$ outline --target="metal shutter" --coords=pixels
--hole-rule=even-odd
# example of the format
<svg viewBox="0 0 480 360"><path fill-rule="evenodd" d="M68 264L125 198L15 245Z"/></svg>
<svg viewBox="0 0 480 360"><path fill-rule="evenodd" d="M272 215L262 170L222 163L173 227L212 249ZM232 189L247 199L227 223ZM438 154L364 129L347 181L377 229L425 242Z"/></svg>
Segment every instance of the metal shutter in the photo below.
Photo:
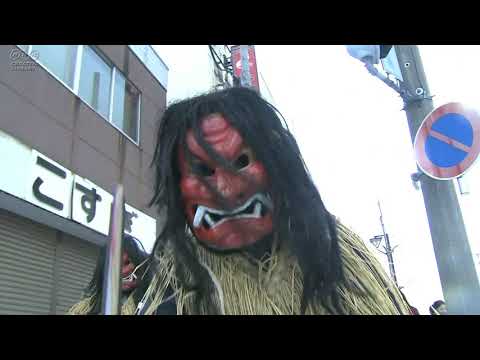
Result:
<svg viewBox="0 0 480 360"><path fill-rule="evenodd" d="M58 283L56 301L56 314L65 314L72 305L79 301L85 288L88 284L93 274L96 263L99 250L98 246L89 243L83 240L64 234L62 234L62 238L57 252L58 256Z"/></svg>
<svg viewBox="0 0 480 360"><path fill-rule="evenodd" d="M24 218L19 217L0 209L0 314L49 314L51 310L51 300L53 283L56 234L53 230Z"/></svg>

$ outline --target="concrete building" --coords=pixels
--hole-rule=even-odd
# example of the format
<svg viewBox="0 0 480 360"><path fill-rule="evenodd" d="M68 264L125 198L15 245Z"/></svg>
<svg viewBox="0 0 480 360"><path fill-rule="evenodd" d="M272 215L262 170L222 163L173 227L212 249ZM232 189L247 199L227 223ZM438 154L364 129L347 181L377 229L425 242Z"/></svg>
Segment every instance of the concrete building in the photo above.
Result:
<svg viewBox="0 0 480 360"><path fill-rule="evenodd" d="M149 166L153 157L157 123L166 106L166 96L168 68L150 45L1 45L0 51L0 314L63 314L74 302L78 301L91 276L100 247L106 243L113 189L117 183L124 183L126 200L126 232L138 238L148 251L152 247L160 221L155 209L147 207L153 193L153 175Z"/></svg>

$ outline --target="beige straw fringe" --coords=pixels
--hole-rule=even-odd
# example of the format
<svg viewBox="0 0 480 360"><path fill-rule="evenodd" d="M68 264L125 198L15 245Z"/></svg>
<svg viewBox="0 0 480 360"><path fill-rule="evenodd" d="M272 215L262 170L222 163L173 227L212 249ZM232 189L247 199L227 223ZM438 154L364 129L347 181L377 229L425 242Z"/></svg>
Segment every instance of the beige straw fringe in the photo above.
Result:
<svg viewBox="0 0 480 360"><path fill-rule="evenodd" d="M241 254L222 256L207 251L202 247L197 247L200 262L212 272L221 289L212 295L215 303L223 305L225 314L230 315L236 314L241 315L261 314L272 315L299 314L303 287L301 271L296 260L285 251L280 250L263 262L256 261L256 266L248 257ZM366 314L408 314L408 308L394 283L390 280L381 266L359 237L342 224L338 223L339 244L344 270L345 281L337 285L342 313L359 315ZM166 252L161 255L160 268L147 291L149 296L155 298L146 313L151 315L162 302L166 288L170 285L177 294L177 314L193 314L194 294L188 293L180 287L175 276L175 265L172 252ZM306 314L335 314L330 298L308 307ZM208 314L207 306L201 306L200 314Z"/></svg>
<svg viewBox="0 0 480 360"><path fill-rule="evenodd" d="M67 315L85 315L89 314L93 307L93 301L94 297L92 296L86 298L75 304L68 310ZM135 302L132 295L127 300L123 305L121 309L121 315L134 315L136 308Z"/></svg>
<svg viewBox="0 0 480 360"><path fill-rule="evenodd" d="M67 315L84 315L88 314L91 310L93 305L92 304L93 297L87 297L72 306L67 312Z"/></svg>

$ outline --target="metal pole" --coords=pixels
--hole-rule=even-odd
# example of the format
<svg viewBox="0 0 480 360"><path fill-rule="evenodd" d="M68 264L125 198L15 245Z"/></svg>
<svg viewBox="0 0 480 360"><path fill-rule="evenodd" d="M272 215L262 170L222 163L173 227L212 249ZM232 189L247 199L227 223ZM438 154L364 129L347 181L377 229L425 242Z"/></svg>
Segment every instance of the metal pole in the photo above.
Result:
<svg viewBox="0 0 480 360"><path fill-rule="evenodd" d="M444 296L450 314L480 314L480 287L460 208L454 186L453 181L435 180L427 176L421 176L420 180L438 269ZM413 142L417 131L423 120L433 109L433 102L431 97L419 52L418 47L413 45L396 45L395 48L404 81L402 85L407 92L403 99L412 141Z"/></svg>
<svg viewBox="0 0 480 360"><path fill-rule="evenodd" d="M394 264L393 255L393 251L390 243L388 234L386 233L383 221L383 216L380 204L378 201L378 205L380 213L380 220L382 228L383 235L386 244L385 249L389 264L389 268L391 276L397 286L399 286L398 285Z"/></svg>
<svg viewBox="0 0 480 360"><path fill-rule="evenodd" d="M119 184L116 188L112 205L110 223L109 243L107 245L106 260L104 272L103 297L102 302L102 313L105 315L118 315L122 312L120 311L121 283L121 272L122 250L124 223L124 190L123 185Z"/></svg>
<svg viewBox="0 0 480 360"><path fill-rule="evenodd" d="M386 251L389 263L390 272L393 279L396 285L398 286L398 283L395 270L393 258L393 251L390 245L389 236L388 234L385 234L386 247Z"/></svg>

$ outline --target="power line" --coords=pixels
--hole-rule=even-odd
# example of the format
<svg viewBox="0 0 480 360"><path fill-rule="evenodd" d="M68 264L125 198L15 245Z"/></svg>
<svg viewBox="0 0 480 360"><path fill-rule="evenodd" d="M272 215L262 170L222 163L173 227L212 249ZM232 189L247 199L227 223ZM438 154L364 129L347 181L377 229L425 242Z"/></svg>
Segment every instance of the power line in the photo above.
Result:
<svg viewBox="0 0 480 360"><path fill-rule="evenodd" d="M262 73L259 70L260 77L262 78L263 82L264 83L269 94L273 101L276 102L271 91L270 90L268 85Z"/></svg>
<svg viewBox="0 0 480 360"><path fill-rule="evenodd" d="M223 61L220 56L217 52L212 45L209 45L209 50L215 65L220 71L228 73L233 75L233 68L231 68L231 60L230 63L226 57L224 57ZM227 48L228 50L228 46L226 46Z"/></svg>

